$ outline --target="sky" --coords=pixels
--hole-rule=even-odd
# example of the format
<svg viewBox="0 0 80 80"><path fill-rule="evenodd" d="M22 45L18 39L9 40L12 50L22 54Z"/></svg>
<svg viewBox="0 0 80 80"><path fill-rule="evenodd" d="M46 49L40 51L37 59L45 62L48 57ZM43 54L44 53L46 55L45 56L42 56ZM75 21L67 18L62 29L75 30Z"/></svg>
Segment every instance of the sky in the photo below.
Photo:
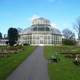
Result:
<svg viewBox="0 0 80 80"><path fill-rule="evenodd" d="M74 31L73 26L76 22L77 19L80 15L80 0L0 0L0 32L4 33L2 34L7 34L8 29L11 27L20 28L24 29L30 27L31 25L32 18L33 19L37 17L42 17L46 18L50 20L52 25L56 25L54 26L56 27L62 31L63 29L67 28Z"/></svg>

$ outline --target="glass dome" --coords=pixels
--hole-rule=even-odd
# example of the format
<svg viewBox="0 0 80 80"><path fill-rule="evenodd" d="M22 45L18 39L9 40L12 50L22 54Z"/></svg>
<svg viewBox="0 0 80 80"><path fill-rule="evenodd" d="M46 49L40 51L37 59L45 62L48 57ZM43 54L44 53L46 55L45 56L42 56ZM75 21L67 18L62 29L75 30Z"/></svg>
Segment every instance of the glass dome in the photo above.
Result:
<svg viewBox="0 0 80 80"><path fill-rule="evenodd" d="M32 26L32 31L50 31L50 27L49 29L50 26L42 25L36 25Z"/></svg>
<svg viewBox="0 0 80 80"><path fill-rule="evenodd" d="M34 19L33 18L32 25L50 25L50 21L46 19L45 19L42 17Z"/></svg>
<svg viewBox="0 0 80 80"><path fill-rule="evenodd" d="M57 34L61 35L61 32L56 28L54 28L50 31L52 31L52 34Z"/></svg>
<svg viewBox="0 0 80 80"><path fill-rule="evenodd" d="M37 31L42 32L47 31L51 33L52 34L56 34L61 35L61 33L58 29L53 27L50 25L50 21L41 17L41 18L34 19L32 22L32 26L31 27L26 29L22 31L22 34L32 34L32 33Z"/></svg>

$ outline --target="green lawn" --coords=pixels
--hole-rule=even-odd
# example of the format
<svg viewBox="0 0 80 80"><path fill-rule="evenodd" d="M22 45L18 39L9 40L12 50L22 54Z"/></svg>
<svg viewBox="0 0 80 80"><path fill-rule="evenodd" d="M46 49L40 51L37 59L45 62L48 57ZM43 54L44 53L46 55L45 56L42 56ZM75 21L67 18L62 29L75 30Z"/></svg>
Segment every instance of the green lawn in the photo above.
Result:
<svg viewBox="0 0 80 80"><path fill-rule="evenodd" d="M58 47L45 47L44 52L45 52L44 56L48 59L49 58L57 52L58 55L59 53L60 61L57 63L48 64L48 65L49 79L52 80L80 80L80 65L78 66L73 63L72 59L66 58L63 53L62 55L61 53L68 51L66 52L75 51L80 52L80 48L78 48L71 46L60 46L62 47L56 46Z"/></svg>
<svg viewBox="0 0 80 80"><path fill-rule="evenodd" d="M0 80L5 80L8 75L18 66L19 66L20 63L24 60L32 53L35 48L36 47L27 46L23 48L25 49L19 53L10 55L10 57L7 57L0 59Z"/></svg>

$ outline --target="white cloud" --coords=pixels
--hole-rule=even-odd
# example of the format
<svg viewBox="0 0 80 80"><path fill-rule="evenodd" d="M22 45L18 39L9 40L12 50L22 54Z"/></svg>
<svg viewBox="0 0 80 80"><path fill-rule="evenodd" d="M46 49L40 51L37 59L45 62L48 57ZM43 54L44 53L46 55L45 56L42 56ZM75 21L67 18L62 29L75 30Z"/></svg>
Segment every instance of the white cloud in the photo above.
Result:
<svg viewBox="0 0 80 80"><path fill-rule="evenodd" d="M38 18L39 18L39 16L35 14L36 15L32 15L34 16L28 18L26 21L27 21L27 25L28 25L32 24L32 20Z"/></svg>
<svg viewBox="0 0 80 80"><path fill-rule="evenodd" d="M38 18L40 17L37 15L33 15L31 18L31 20Z"/></svg>
<svg viewBox="0 0 80 80"><path fill-rule="evenodd" d="M51 23L51 26L55 28L57 28L57 24L53 23Z"/></svg>

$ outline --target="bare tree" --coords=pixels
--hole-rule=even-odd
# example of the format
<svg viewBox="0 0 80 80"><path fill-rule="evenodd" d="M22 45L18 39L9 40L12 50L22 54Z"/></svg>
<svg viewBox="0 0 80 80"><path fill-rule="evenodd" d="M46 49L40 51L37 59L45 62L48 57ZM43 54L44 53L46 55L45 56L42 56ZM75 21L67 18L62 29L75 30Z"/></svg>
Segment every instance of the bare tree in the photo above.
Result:
<svg viewBox="0 0 80 80"><path fill-rule="evenodd" d="M71 30L67 29L64 29L63 32L64 39L63 37L62 42L64 45L75 45L76 43L75 36L75 32L74 34Z"/></svg>
<svg viewBox="0 0 80 80"><path fill-rule="evenodd" d="M77 22L74 26L75 31L76 31L78 36L78 40L80 40L80 17L78 17Z"/></svg>
<svg viewBox="0 0 80 80"><path fill-rule="evenodd" d="M74 40L75 39L75 35L72 31L68 29L65 29L61 32L63 32L63 35L65 39Z"/></svg>

